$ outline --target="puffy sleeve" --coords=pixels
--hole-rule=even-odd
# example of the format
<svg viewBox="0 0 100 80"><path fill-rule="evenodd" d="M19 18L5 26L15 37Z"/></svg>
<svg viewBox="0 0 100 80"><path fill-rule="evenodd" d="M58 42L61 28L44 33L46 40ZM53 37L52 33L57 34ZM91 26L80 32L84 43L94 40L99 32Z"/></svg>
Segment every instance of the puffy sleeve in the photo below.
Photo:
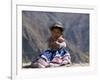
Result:
<svg viewBox="0 0 100 80"><path fill-rule="evenodd" d="M59 48L66 47L66 43L65 39L61 36L61 38L60 36L56 42L59 46Z"/></svg>

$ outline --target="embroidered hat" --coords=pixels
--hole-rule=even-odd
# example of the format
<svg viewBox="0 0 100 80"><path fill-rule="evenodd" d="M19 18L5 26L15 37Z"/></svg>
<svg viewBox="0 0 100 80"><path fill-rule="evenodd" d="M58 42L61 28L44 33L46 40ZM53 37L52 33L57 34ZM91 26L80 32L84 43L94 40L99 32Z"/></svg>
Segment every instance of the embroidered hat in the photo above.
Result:
<svg viewBox="0 0 100 80"><path fill-rule="evenodd" d="M54 25L50 27L50 29L51 31L56 28L60 29L62 33L64 31L64 27L63 27L62 23L58 22L54 24L52 24Z"/></svg>

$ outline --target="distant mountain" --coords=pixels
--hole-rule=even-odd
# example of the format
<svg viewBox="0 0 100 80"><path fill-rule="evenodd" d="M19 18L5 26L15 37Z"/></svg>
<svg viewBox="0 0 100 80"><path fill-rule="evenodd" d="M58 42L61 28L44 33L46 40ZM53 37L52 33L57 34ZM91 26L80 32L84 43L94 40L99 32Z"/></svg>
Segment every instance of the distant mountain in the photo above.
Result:
<svg viewBox="0 0 100 80"><path fill-rule="evenodd" d="M75 13L69 13L53 12L43 12L35 11L37 12L33 11L22 11L22 55L23 63L26 62L28 62L35 58L35 57L39 55L40 52L47 49L47 39L50 35L49 27L56 22L59 21L63 24L64 28L65 28L64 35L66 39L68 47L67 45L67 49L68 48L72 58L72 62L77 63L82 63L89 62L89 14Z"/></svg>

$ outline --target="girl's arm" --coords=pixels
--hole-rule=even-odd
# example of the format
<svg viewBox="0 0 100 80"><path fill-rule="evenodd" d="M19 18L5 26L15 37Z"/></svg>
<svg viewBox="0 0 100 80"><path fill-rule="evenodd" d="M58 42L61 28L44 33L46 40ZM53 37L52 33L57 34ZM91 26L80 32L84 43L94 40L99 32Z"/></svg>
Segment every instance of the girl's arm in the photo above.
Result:
<svg viewBox="0 0 100 80"><path fill-rule="evenodd" d="M59 46L59 48L66 47L66 42L65 41L61 43L59 43L58 41L56 42Z"/></svg>
<svg viewBox="0 0 100 80"><path fill-rule="evenodd" d="M52 43L48 43L48 47L52 49L56 49L59 48L59 44L58 44L55 42L50 42Z"/></svg>
<svg viewBox="0 0 100 80"><path fill-rule="evenodd" d="M59 48L66 47L66 42L64 38L62 37L58 38L59 39L55 42L59 45Z"/></svg>
<svg viewBox="0 0 100 80"><path fill-rule="evenodd" d="M52 49L56 49L60 47L59 46L56 42L57 41L52 40L52 38L49 38L48 41L48 47Z"/></svg>

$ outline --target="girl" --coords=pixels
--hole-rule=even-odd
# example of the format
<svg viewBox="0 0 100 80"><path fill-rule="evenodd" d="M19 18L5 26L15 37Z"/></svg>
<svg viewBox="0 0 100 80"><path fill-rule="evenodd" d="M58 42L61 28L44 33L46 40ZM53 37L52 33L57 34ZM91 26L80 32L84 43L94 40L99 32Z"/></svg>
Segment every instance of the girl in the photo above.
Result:
<svg viewBox="0 0 100 80"><path fill-rule="evenodd" d="M40 54L40 58L38 60L38 67L41 68L49 67L50 65L50 63L55 63L61 65L63 65L71 63L71 58L69 53L66 48L66 42L63 36L63 33L64 29L61 23L57 23L52 26L50 28L51 35L49 39L48 40L48 47L49 49L45 51Z"/></svg>

